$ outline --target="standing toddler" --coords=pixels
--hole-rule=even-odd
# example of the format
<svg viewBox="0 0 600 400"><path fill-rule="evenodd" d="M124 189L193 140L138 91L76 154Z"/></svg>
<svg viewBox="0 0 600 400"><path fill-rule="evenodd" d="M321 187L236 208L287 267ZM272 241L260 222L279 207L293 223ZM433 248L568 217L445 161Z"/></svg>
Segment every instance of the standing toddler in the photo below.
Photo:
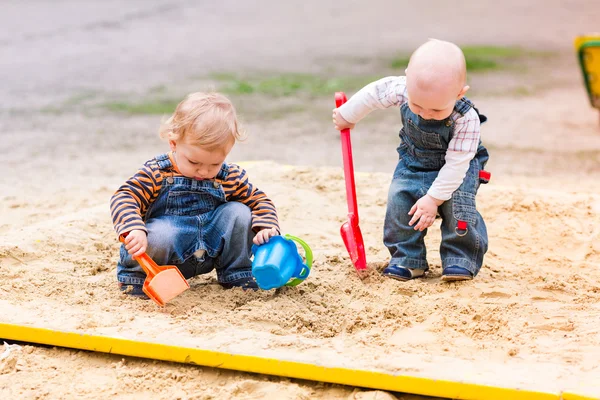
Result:
<svg viewBox="0 0 600 400"><path fill-rule="evenodd" d="M384 228L384 242L391 255L390 263L383 271L384 275L403 281L422 276L428 269L424 239L427 230L433 223L438 213L442 217L440 254L442 261L442 279L448 281L472 279L480 270L488 245L486 226L476 207L476 196L480 183L486 182L490 175L483 170L489 155L480 140L480 126L486 119L464 95L470 87L466 85L466 65L464 55L458 46L445 41L430 40L418 48L412 55L404 76L387 77L367 85L340 107L333 110L333 121L337 130L351 128L373 110L399 106L403 127L400 132L401 143L398 148L399 158L390 186Z"/></svg>

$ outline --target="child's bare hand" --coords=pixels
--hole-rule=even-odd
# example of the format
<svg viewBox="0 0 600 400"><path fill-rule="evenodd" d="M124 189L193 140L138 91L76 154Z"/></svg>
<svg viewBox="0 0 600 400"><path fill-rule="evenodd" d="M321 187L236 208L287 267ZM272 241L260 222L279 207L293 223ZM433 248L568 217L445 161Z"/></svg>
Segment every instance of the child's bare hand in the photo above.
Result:
<svg viewBox="0 0 600 400"><path fill-rule="evenodd" d="M147 233L141 230L132 230L127 235L124 240L125 247L129 254L135 257L139 256L146 252L148 243L147 238Z"/></svg>
<svg viewBox="0 0 600 400"><path fill-rule="evenodd" d="M422 231L430 227L434 222L437 213L438 205L438 201L429 195L425 195L416 202L411 209L408 214L413 216L409 223L410 227L418 221L414 228L416 230Z"/></svg>
<svg viewBox="0 0 600 400"><path fill-rule="evenodd" d="M276 228L271 228L269 229L263 229L258 232L255 236L253 240L253 243L257 245L261 245L268 242L270 237L278 235L278 232Z"/></svg>
<svg viewBox="0 0 600 400"><path fill-rule="evenodd" d="M355 124L349 122L342 117L341 114L337 108L333 109L333 114L332 116L334 125L337 130L349 129L353 129L355 126Z"/></svg>

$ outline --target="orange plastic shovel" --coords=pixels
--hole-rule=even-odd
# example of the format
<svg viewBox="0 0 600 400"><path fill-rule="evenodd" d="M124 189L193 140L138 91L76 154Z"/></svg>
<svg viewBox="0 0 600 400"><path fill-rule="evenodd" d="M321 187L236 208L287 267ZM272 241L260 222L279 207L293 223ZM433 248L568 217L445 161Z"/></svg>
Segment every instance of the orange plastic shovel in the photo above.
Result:
<svg viewBox="0 0 600 400"><path fill-rule="evenodd" d="M145 252L143 254L134 258L145 271L147 275L142 288L144 293L151 299L161 307L174 298L189 288L189 284L177 267L172 265L164 266L158 266ZM124 235L119 239L124 242Z"/></svg>
<svg viewBox="0 0 600 400"><path fill-rule="evenodd" d="M343 224L340 231L343 240L352 261L355 267L358 271L364 270L367 268L363 237L359 225L359 220L355 186L353 162L350 134L350 129L343 129L341 133L342 150L344 167L344 171L348 209L348 221ZM348 100L344 92L336 92L335 97L336 107L338 108Z"/></svg>

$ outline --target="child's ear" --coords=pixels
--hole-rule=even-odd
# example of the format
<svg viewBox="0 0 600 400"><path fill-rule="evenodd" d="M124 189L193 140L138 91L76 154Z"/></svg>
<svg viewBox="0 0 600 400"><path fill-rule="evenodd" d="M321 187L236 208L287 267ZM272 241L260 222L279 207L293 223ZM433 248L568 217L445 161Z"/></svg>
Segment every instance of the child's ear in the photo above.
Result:
<svg viewBox="0 0 600 400"><path fill-rule="evenodd" d="M470 87L467 85L465 85L460 92L457 97L457 100L462 98L466 93L469 89Z"/></svg>
<svg viewBox="0 0 600 400"><path fill-rule="evenodd" d="M175 151L176 149L176 142L172 140L169 140L169 144L172 151Z"/></svg>

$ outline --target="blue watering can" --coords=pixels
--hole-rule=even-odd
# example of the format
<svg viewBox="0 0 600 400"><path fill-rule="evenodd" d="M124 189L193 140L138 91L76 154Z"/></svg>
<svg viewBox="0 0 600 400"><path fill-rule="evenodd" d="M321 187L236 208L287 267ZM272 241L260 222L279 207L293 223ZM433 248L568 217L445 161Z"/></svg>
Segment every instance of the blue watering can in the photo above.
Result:
<svg viewBox="0 0 600 400"><path fill-rule="evenodd" d="M302 240L296 237L289 235L284 236L274 236L269 239L269 242L258 246L253 244L252 251L254 254L254 259L252 265L252 273L259 287L264 290L267 290L284 286L296 286L305 280L308 276L312 266L313 256L310 247ZM299 243L303 248L305 252L306 264L304 264L302 259L294 242Z"/></svg>

